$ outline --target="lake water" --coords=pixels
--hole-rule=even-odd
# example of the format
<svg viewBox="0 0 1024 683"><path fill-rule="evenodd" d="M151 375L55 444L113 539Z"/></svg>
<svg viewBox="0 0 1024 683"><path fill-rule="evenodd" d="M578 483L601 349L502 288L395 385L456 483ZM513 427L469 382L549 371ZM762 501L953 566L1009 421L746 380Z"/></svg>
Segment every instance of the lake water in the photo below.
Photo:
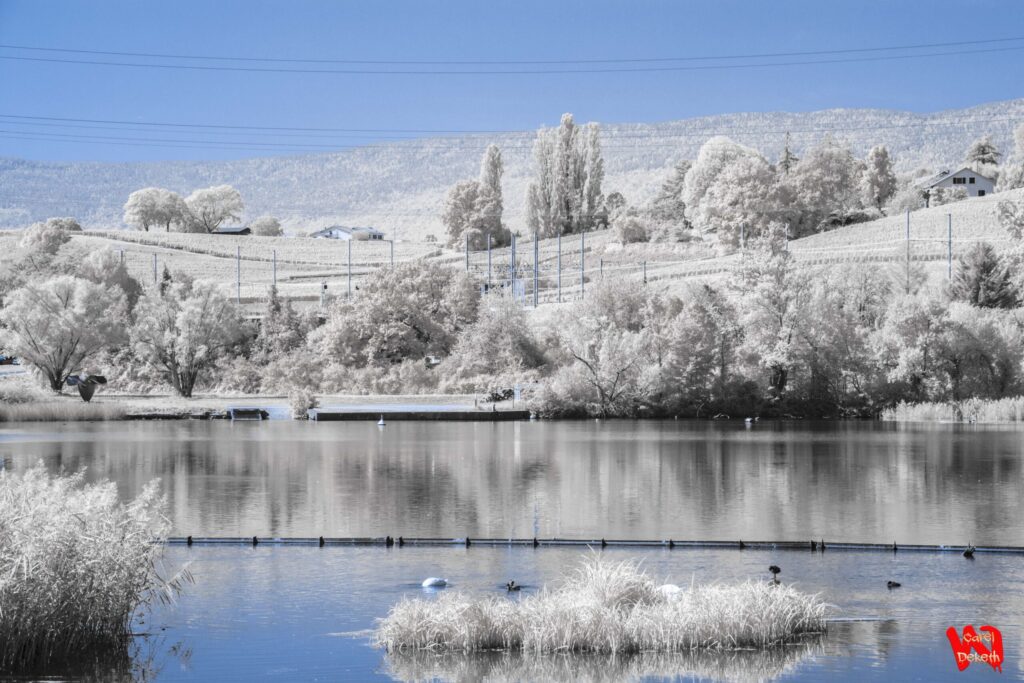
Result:
<svg viewBox="0 0 1024 683"><path fill-rule="evenodd" d="M1024 545L1021 492L1024 432L1009 429L869 423L760 423L749 429L735 423L628 421L542 422L522 423L393 423L381 430L371 423L216 422L7 425L0 432L0 459L7 470L21 471L40 460L53 470L87 468L89 479L112 478L128 498L153 477L163 479L176 535L483 536L868 541L874 542ZM369 646L365 632L403 595L423 595L417 584L427 575L447 576L458 590L496 593L509 578L532 587L552 582L585 551L577 548L405 547L175 547L166 552L170 566L189 562L196 579L175 607L160 608L151 624L167 629L140 644L139 665L158 680L476 680L480 678L615 680L641 676L800 680L965 680L997 675L982 663L958 673L944 630L988 623L1003 631L1006 678L1021 678L1024 628L1024 556L980 554L971 562L954 553L606 549L610 557L642 559L649 573L678 583L765 578L769 563L783 567L782 578L833 603L837 619L823 641L780 653L607 660L602 658L388 657ZM889 578L904 585L887 591Z"/></svg>

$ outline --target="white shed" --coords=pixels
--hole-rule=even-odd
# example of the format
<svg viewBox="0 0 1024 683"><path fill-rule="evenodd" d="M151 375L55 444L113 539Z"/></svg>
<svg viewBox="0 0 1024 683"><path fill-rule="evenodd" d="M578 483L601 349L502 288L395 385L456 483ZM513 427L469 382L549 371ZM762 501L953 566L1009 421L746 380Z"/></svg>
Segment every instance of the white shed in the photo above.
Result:
<svg viewBox="0 0 1024 683"><path fill-rule="evenodd" d="M367 241L371 241L384 240L384 233L369 227L331 226L313 233L310 237L333 239Z"/></svg>

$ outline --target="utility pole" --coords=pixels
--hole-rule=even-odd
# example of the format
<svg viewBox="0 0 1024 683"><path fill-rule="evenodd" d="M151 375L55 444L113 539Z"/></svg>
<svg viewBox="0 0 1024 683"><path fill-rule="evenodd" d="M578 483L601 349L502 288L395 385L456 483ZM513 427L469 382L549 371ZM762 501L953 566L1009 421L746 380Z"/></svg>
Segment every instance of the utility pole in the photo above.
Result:
<svg viewBox="0 0 1024 683"><path fill-rule="evenodd" d="M276 289L277 282L277 263L276 248L272 253L272 259L273 267L272 265L273 277L273 284Z"/></svg>
<svg viewBox="0 0 1024 683"><path fill-rule="evenodd" d="M469 242L469 235L467 234L465 238L465 269L468 274L470 267Z"/></svg>
<svg viewBox="0 0 1024 683"><path fill-rule="evenodd" d="M947 216L947 279L951 281L952 275L952 216L950 212Z"/></svg>
<svg viewBox="0 0 1024 683"><path fill-rule="evenodd" d="M236 246L236 303L240 304L241 277L240 276L240 246Z"/></svg>
<svg viewBox="0 0 1024 683"><path fill-rule="evenodd" d="M515 287L516 253L516 235L512 234L511 238L510 261L510 278L511 294L514 301L516 297Z"/></svg>
<svg viewBox="0 0 1024 683"><path fill-rule="evenodd" d="M585 292L585 233L581 232L580 271L581 300L584 296Z"/></svg>
<svg viewBox="0 0 1024 683"><path fill-rule="evenodd" d="M534 264L533 273L533 304L534 308L537 308L539 303L539 293L538 289L539 283L539 236L537 231L535 231L534 238Z"/></svg>
<svg viewBox="0 0 1024 683"><path fill-rule="evenodd" d="M124 264L124 249L119 249L120 254L119 259L120 257L120 264Z"/></svg>
<svg viewBox="0 0 1024 683"><path fill-rule="evenodd" d="M350 298L352 294L352 239L350 238L347 242L347 294Z"/></svg>
<svg viewBox="0 0 1024 683"><path fill-rule="evenodd" d="M910 235L910 209L907 209L906 216L906 293L910 294L910 260L911 256Z"/></svg>
<svg viewBox="0 0 1024 683"><path fill-rule="evenodd" d="M154 285L158 283L157 266L157 255L155 252L153 255L153 279Z"/></svg>
<svg viewBox="0 0 1024 683"><path fill-rule="evenodd" d="M603 281L603 257L602 257L599 262L599 276L602 281Z"/></svg>
<svg viewBox="0 0 1024 683"><path fill-rule="evenodd" d="M740 249L743 250L745 249L745 224L741 224L740 229Z"/></svg>
<svg viewBox="0 0 1024 683"><path fill-rule="evenodd" d="M394 239L390 240L389 239L390 261L390 265L393 269L394 265Z"/></svg>
<svg viewBox="0 0 1024 683"><path fill-rule="evenodd" d="M490 290L492 279L492 261L491 240L491 236L488 232L486 243L487 249L487 277L486 282L488 291Z"/></svg>
<svg viewBox="0 0 1024 683"><path fill-rule="evenodd" d="M557 277L556 275L557 283L557 302L561 304L561 273L562 269L561 256L562 256L561 249L561 232L559 232L557 236Z"/></svg>
<svg viewBox="0 0 1024 683"><path fill-rule="evenodd" d="M647 283L647 265L645 260L643 263L643 282L645 286Z"/></svg>

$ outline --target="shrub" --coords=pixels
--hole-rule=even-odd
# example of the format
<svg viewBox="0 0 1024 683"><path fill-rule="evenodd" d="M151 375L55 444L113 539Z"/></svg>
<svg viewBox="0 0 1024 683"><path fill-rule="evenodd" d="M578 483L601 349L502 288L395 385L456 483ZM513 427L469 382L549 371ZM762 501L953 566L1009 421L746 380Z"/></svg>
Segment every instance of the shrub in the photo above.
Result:
<svg viewBox="0 0 1024 683"><path fill-rule="evenodd" d="M152 542L165 534L170 524L163 514L165 500L159 495L156 481L149 484L134 502L119 503L116 484L109 482L90 485L83 484L83 474L49 476L40 464L22 475L0 472L0 576L0 669L25 670L62 659L97 658L103 653L126 653L130 643L132 619L159 601L170 600L189 577L187 571L167 581L157 572L162 546Z"/></svg>
<svg viewBox="0 0 1024 683"><path fill-rule="evenodd" d="M310 388L296 388L289 392L289 404L294 419L307 419L309 410L318 407L319 403L317 399Z"/></svg>

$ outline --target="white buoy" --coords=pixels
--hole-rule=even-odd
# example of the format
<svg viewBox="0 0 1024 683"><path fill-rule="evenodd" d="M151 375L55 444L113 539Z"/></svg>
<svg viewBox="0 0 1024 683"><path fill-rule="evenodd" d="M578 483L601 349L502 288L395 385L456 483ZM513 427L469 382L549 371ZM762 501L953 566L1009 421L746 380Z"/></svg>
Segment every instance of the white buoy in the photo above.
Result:
<svg viewBox="0 0 1024 683"><path fill-rule="evenodd" d="M422 582L421 586L424 588L442 588L447 586L448 584L447 580L443 578L433 577L429 577Z"/></svg>
<svg viewBox="0 0 1024 683"><path fill-rule="evenodd" d="M377 424L379 426L385 426L385 421L382 414Z"/></svg>

